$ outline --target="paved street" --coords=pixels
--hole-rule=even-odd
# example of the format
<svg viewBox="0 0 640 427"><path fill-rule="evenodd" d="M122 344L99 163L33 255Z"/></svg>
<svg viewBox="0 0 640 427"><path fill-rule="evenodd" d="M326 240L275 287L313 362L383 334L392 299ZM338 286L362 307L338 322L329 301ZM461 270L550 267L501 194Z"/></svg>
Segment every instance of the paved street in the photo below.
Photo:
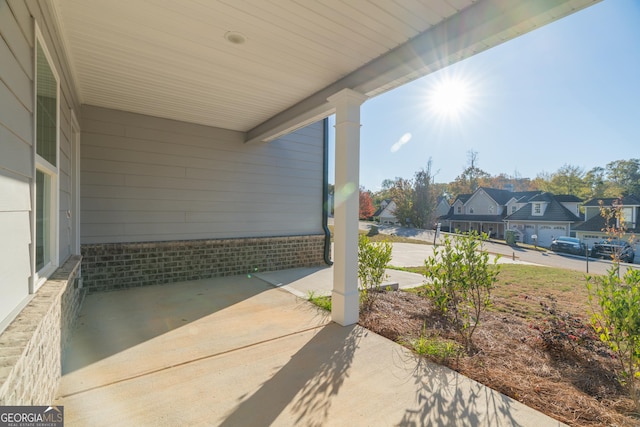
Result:
<svg viewBox="0 0 640 427"><path fill-rule="evenodd" d="M486 250L493 254L499 254L506 258L514 259L522 262L561 268L584 272L587 273L587 262L585 257L581 257L544 250L538 250L528 249L521 247L512 247L502 243L486 242L485 245ZM434 239L434 231L408 228L396 226L379 226L379 232L385 234L389 234L421 240L433 243ZM591 274L606 274L607 270L611 267L611 261L596 259L589 258L588 265L588 272ZM627 268L637 268L636 264L622 264L621 272L623 275ZM361 229L368 230L372 224L368 222L359 222ZM431 247L423 250L431 253Z"/></svg>

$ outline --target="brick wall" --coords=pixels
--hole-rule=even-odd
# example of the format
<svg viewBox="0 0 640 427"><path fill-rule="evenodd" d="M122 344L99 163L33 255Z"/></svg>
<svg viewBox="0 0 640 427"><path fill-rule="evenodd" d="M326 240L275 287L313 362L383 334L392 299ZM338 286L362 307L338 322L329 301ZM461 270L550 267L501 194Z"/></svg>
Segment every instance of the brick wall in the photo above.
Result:
<svg viewBox="0 0 640 427"><path fill-rule="evenodd" d="M36 293L33 298L0 336L0 405L48 405L53 403L61 377L61 362L62 354L67 343L84 296L83 290L74 287L74 280L78 273L80 265L80 256L74 256L69 258Z"/></svg>
<svg viewBox="0 0 640 427"><path fill-rule="evenodd" d="M82 245L82 274L85 288L90 292L110 290L223 276L246 274L253 272L278 270L298 267L320 265L324 263L324 234L304 236L235 239L177 241L162 242L93 244Z"/></svg>

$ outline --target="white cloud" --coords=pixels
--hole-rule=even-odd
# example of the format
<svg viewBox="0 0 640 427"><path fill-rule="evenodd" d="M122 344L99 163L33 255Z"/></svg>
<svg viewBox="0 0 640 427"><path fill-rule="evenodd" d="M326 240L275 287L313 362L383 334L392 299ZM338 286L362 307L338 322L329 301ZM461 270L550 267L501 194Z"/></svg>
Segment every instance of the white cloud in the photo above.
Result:
<svg viewBox="0 0 640 427"><path fill-rule="evenodd" d="M410 141L412 137L411 133L405 133L399 140L392 145L390 150L392 153L396 152L404 145Z"/></svg>

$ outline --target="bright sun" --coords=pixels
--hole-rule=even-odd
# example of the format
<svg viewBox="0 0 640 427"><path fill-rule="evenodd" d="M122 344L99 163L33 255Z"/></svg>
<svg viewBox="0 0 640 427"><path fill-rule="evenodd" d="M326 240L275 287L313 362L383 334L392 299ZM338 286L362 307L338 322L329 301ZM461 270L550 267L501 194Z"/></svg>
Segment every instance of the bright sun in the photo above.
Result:
<svg viewBox="0 0 640 427"><path fill-rule="evenodd" d="M457 118L463 113L470 108L471 98L471 93L469 85L466 81L460 78L455 78L450 77L437 81L429 91L427 97L429 108L432 112L444 118Z"/></svg>

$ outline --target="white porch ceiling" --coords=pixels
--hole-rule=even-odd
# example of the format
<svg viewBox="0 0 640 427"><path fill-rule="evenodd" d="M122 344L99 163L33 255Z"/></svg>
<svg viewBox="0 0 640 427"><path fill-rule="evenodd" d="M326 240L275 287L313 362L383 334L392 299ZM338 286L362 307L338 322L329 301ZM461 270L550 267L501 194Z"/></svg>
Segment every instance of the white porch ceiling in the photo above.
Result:
<svg viewBox="0 0 640 427"><path fill-rule="evenodd" d="M54 0L53 4L81 103L196 123L245 132L248 141L267 140L332 113L326 98L344 87L374 96L586 7L600 0L214 0ZM237 46L224 39L229 31L245 34L247 41Z"/></svg>

